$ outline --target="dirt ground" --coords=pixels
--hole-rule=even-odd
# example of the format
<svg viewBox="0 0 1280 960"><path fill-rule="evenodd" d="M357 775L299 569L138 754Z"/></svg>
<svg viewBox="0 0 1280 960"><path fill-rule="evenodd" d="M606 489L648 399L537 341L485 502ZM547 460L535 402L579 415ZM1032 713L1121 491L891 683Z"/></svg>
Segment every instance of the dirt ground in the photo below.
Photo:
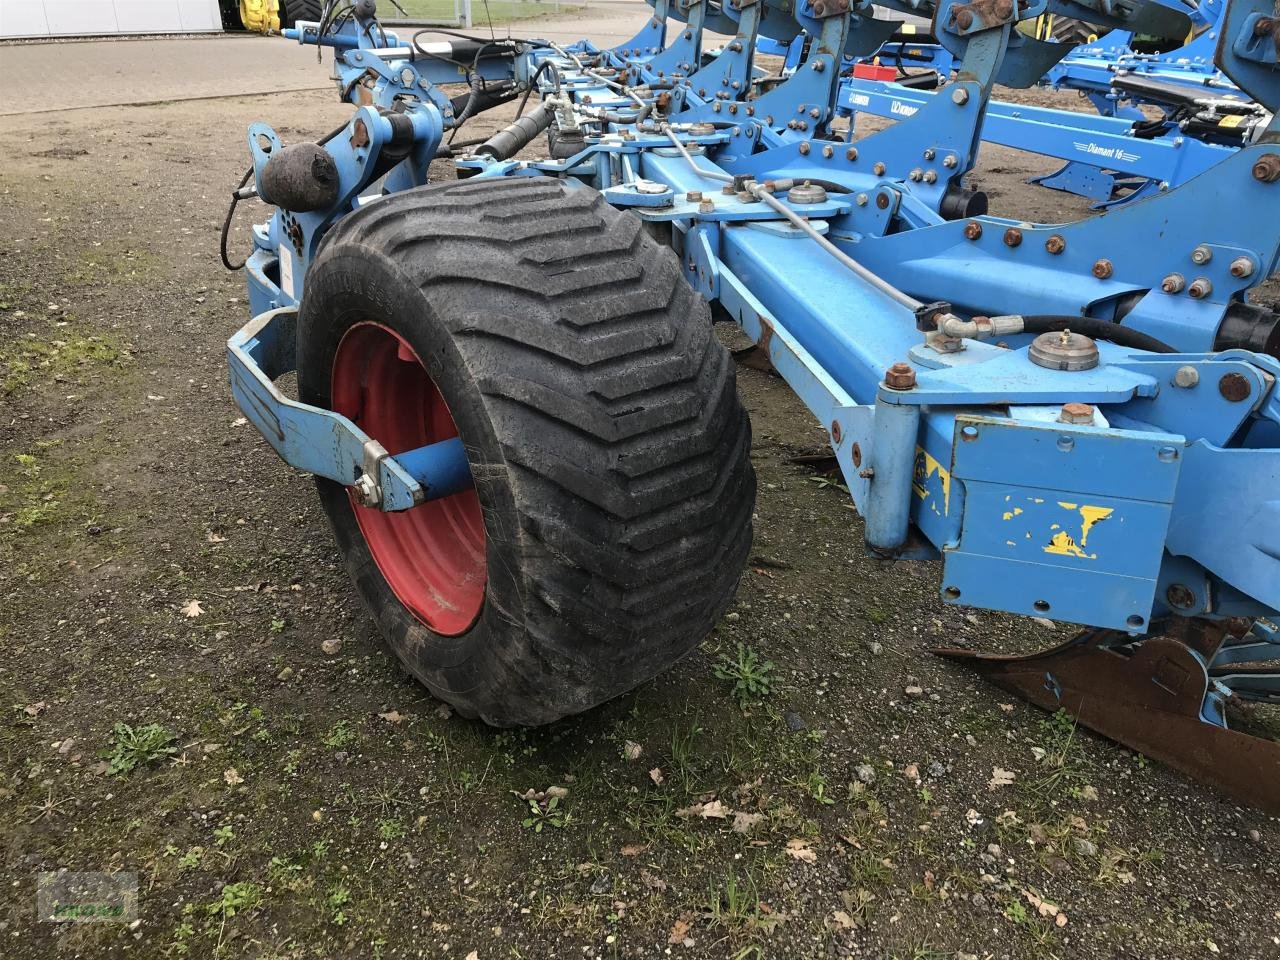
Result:
<svg viewBox="0 0 1280 960"><path fill-rule="evenodd" d="M240 417L226 390L224 340L247 319L242 277L220 267L216 242L229 190L246 166L245 124L264 118L292 141L329 129L348 114L329 94L289 94L9 117L0 122L0 719L0 833L7 881L0 892L0 954L10 958L780 957L1165 959L1280 957L1280 826L1138 756L1007 697L926 651L939 641L995 650L1029 649L1066 637L1066 629L940 603L936 567L868 560L848 496L791 459L823 448L824 436L780 380L743 368L738 383L754 418L759 497L755 551L733 609L699 651L629 696L546 729L497 731L451 716L386 655L342 570L307 478L283 465ZM137 872L141 913L131 924L36 922L35 875L62 868ZM1052 222L1085 214L1082 201L1022 184L1054 164L991 148L977 176L996 212ZM742 643L770 662L771 693L742 709L715 668ZM522 793L566 789L555 811L534 813ZM233 233L233 250L247 249L247 214ZM501 109L474 126L481 133L510 116Z"/></svg>

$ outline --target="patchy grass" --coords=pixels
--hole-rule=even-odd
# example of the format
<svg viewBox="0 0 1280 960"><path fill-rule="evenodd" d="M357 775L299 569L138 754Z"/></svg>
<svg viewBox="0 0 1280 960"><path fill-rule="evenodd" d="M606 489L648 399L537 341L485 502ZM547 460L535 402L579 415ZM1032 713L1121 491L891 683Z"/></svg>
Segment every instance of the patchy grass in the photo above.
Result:
<svg viewBox="0 0 1280 960"><path fill-rule="evenodd" d="M0 345L0 395L8 395L33 387L43 387L55 383L81 383L89 375L122 368L130 362L130 355L117 337L106 334L89 333L69 325L65 327L47 327L41 333L29 332Z"/></svg>

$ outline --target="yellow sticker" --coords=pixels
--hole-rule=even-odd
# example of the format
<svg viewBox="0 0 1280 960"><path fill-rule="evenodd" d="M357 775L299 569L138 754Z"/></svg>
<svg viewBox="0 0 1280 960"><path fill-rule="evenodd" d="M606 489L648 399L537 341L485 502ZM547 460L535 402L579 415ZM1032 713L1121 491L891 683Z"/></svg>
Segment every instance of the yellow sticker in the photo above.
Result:
<svg viewBox="0 0 1280 960"><path fill-rule="evenodd" d="M929 491L926 486L928 479L935 474L938 476L943 495L943 508L942 515L949 515L949 501L951 481L950 473L940 463L921 447L917 445L913 483L913 487L916 494L920 499L925 500L929 498ZM934 512L938 512L935 505Z"/></svg>
<svg viewBox="0 0 1280 960"><path fill-rule="evenodd" d="M1085 505L1077 508L1082 519L1080 534L1076 539L1064 529L1060 529L1058 524L1053 524L1051 530L1057 531L1051 534L1050 543L1043 548L1044 552L1066 556L1071 556L1083 559L1097 559L1097 553L1092 554L1085 552L1090 531L1097 523L1108 518L1114 513L1114 508ZM1076 509L1076 505L1059 501L1060 506L1069 509Z"/></svg>
<svg viewBox="0 0 1280 960"><path fill-rule="evenodd" d="M1240 126L1245 119L1244 115L1226 115L1219 121L1218 126L1225 128L1232 128Z"/></svg>

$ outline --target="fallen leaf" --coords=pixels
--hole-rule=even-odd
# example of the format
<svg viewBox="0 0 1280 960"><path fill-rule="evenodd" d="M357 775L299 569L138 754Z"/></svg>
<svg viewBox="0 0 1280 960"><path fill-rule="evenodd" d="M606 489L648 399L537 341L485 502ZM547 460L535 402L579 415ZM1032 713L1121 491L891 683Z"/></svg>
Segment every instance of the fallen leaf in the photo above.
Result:
<svg viewBox="0 0 1280 960"><path fill-rule="evenodd" d="M1060 928L1066 926L1068 922L1067 915L1063 912L1059 912L1055 919L1055 925Z"/></svg>
<svg viewBox="0 0 1280 960"><path fill-rule="evenodd" d="M342 641L335 638L328 638L321 642L321 649L324 654L331 656L336 654L341 650Z"/></svg>
<svg viewBox="0 0 1280 960"><path fill-rule="evenodd" d="M378 716L382 719L393 724L399 724L406 718L395 710L391 710L387 712L379 713Z"/></svg>
<svg viewBox="0 0 1280 960"><path fill-rule="evenodd" d="M225 770L223 776L227 784L231 786L235 786L244 782L242 777L234 767Z"/></svg>
<svg viewBox="0 0 1280 960"><path fill-rule="evenodd" d="M759 823L763 818L762 814L751 813L740 811L735 811L732 829L733 832L743 834L751 832Z"/></svg>
<svg viewBox="0 0 1280 960"><path fill-rule="evenodd" d="M1011 785L1014 781L1016 776L1014 772L1005 769L1000 767L995 767L988 785L990 790L994 791L999 788Z"/></svg>
<svg viewBox="0 0 1280 960"><path fill-rule="evenodd" d="M816 852L811 849L808 841L798 838L793 838L787 842L785 852L790 856L794 858L805 862L812 863L816 862L817 856Z"/></svg>
<svg viewBox="0 0 1280 960"><path fill-rule="evenodd" d="M1014 709L1014 705L1010 703L1001 703L997 705L1001 711L1007 714L1012 713Z"/></svg>
<svg viewBox="0 0 1280 960"><path fill-rule="evenodd" d="M478 951L472 949L466 956L463 960L479 960L479 956Z"/></svg>
<svg viewBox="0 0 1280 960"><path fill-rule="evenodd" d="M1096 801L1100 798L1096 787L1090 785L1086 785L1079 790L1080 799L1087 801Z"/></svg>
<svg viewBox="0 0 1280 960"><path fill-rule="evenodd" d="M562 799L566 798L569 794L569 790L567 788L559 786L549 786L545 792L548 797L552 797Z"/></svg>
<svg viewBox="0 0 1280 960"><path fill-rule="evenodd" d="M655 785L661 785L664 781L664 776L660 768L656 767L649 771L649 777Z"/></svg>
<svg viewBox="0 0 1280 960"><path fill-rule="evenodd" d="M43 700L26 705L23 709L27 716L36 717L47 708L47 702Z"/></svg>
<svg viewBox="0 0 1280 960"><path fill-rule="evenodd" d="M1043 761L1047 755L1047 751L1041 747L1032 747L1031 750L1034 758L1038 761Z"/></svg>
<svg viewBox="0 0 1280 960"><path fill-rule="evenodd" d="M704 804L700 816L704 818L725 819L732 811L726 807L716 798Z"/></svg>
<svg viewBox="0 0 1280 960"><path fill-rule="evenodd" d="M920 779L919 767L916 763L912 763L903 768L902 774L906 779L915 781Z"/></svg>
<svg viewBox="0 0 1280 960"><path fill-rule="evenodd" d="M245 426L248 422L247 418L241 417L232 421L231 424L232 427L240 427Z"/></svg>
<svg viewBox="0 0 1280 960"><path fill-rule="evenodd" d="M633 741L627 740L624 745L623 753L626 760L633 761L639 758L643 754L643 749L641 745Z"/></svg>
<svg viewBox="0 0 1280 960"><path fill-rule="evenodd" d="M183 605L180 610L184 617L189 618L195 618L201 615L205 612L200 602L195 599L189 599Z"/></svg>
<svg viewBox="0 0 1280 960"><path fill-rule="evenodd" d="M683 918L678 918L674 923L669 933L668 943L674 945L678 945L684 942L688 935L690 928L690 924L688 920Z"/></svg>
<svg viewBox="0 0 1280 960"><path fill-rule="evenodd" d="M1050 902L1044 900L1030 890L1023 889L1022 893L1024 897L1037 911L1041 917L1050 918L1057 918L1061 912L1058 906ZM1065 924L1065 920L1057 925L1061 926Z"/></svg>
<svg viewBox="0 0 1280 960"><path fill-rule="evenodd" d="M846 911L840 910L835 910L832 915L831 920L834 926L839 929L854 929L857 925L853 919Z"/></svg>
<svg viewBox="0 0 1280 960"><path fill-rule="evenodd" d="M629 857L637 856L649 849L649 844L637 843L624 844L620 851L621 855Z"/></svg>
<svg viewBox="0 0 1280 960"><path fill-rule="evenodd" d="M225 543L227 538L213 531L208 531L206 539L210 544Z"/></svg>

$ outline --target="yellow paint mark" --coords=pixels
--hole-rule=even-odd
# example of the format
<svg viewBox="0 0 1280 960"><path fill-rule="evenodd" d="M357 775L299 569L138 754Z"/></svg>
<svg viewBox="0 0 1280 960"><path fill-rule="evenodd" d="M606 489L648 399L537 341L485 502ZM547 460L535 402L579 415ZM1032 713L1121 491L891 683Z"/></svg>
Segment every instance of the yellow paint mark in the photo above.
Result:
<svg viewBox="0 0 1280 960"><path fill-rule="evenodd" d="M1059 528L1059 524L1053 524L1050 529L1059 531L1052 535L1050 543L1042 549L1048 553L1085 559L1097 559L1097 553L1091 554L1086 552L1087 541L1091 530L1097 523L1108 518L1114 513L1114 508L1085 505L1077 508L1082 518L1080 534L1078 541L1065 530ZM1069 504L1060 503L1064 508Z"/></svg>
<svg viewBox="0 0 1280 960"><path fill-rule="evenodd" d="M1024 512L1022 508L1018 507L1014 507L1011 511L1007 511L1003 513L1003 519L1006 521L1010 520Z"/></svg>
<svg viewBox="0 0 1280 960"><path fill-rule="evenodd" d="M1065 509L1072 510L1076 510L1079 506L1075 503L1066 502L1062 501L1058 501L1059 506Z"/></svg>
<svg viewBox="0 0 1280 960"><path fill-rule="evenodd" d="M916 451L916 467L913 486L916 495L923 500L930 498L926 483L930 477L937 474L943 495L943 508L942 515L949 515L949 502L951 483L951 477L949 471L943 467L941 463L929 454L923 447L917 446Z"/></svg>

